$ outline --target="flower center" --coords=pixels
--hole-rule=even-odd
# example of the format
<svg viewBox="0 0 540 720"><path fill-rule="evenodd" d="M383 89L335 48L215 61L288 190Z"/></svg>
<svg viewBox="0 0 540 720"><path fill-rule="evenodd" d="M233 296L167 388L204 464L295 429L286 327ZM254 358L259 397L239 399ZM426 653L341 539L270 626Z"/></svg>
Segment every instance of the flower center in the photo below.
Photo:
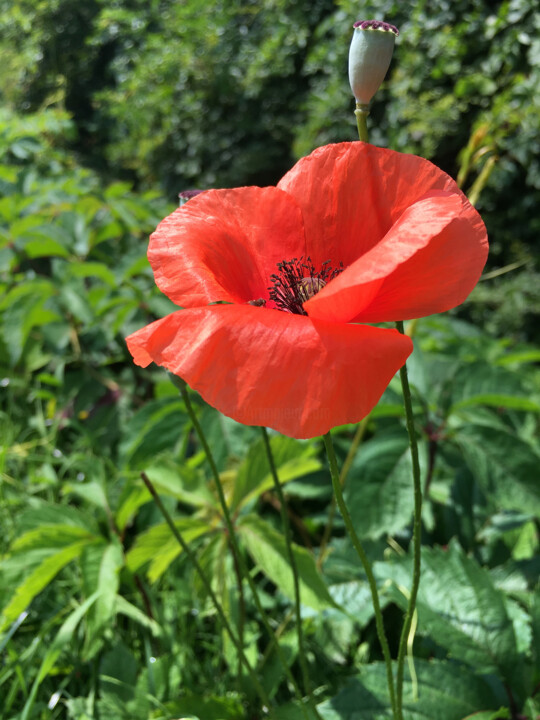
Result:
<svg viewBox="0 0 540 720"><path fill-rule="evenodd" d="M337 269L331 269L330 260L324 262L320 270L317 272L309 256L305 260L302 256L300 259L295 258L277 264L278 272L270 277L273 286L269 287L269 296L279 310L295 314L308 315L303 307L304 303L316 294L332 279L344 270L342 262Z"/></svg>

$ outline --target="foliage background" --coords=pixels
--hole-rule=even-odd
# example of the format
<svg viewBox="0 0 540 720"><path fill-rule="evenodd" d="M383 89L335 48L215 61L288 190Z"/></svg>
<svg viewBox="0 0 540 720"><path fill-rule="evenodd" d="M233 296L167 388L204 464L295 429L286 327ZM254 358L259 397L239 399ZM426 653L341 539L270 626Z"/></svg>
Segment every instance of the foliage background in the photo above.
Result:
<svg viewBox="0 0 540 720"><path fill-rule="evenodd" d="M352 22L374 16L397 25L401 32L387 80L374 100L370 121L372 142L425 156L453 175L474 200L489 229L491 253L486 275L460 312L419 322L411 367L427 497L424 525L426 589L419 608L418 676L433 687L444 677L445 697L427 697L428 717L460 720L475 711L487 711L479 717L536 717L540 610L535 584L538 573L538 446L540 273L538 269L540 177L540 17L527 0L420 0L415 3L314 0L210 1L134 0L13 0L0 6L0 191L0 474L0 585L3 718L240 717L257 705L244 678L236 679L235 658L193 573L169 538L139 481L140 470L148 471L190 537L236 624L244 613L245 642L277 703L289 709L290 692L243 586L239 595L203 459L182 401L161 371L134 368L122 338L172 307L155 289L145 256L147 237L183 189L274 183L295 159L321 144L356 138L346 67ZM349 718L360 703L368 720L385 712L378 649L363 582L336 519L326 554L319 551L329 513L329 483L319 443L296 443L273 438L295 523L295 539L309 566L303 581L313 607L304 614L313 677L329 717ZM411 502L399 394L392 385L369 423L347 487L349 503L385 588L385 613L395 645L405 577ZM293 671L298 674L297 648L288 618L291 596L285 556L267 551L277 543L278 518L256 432L236 426L195 399L238 514L239 532L274 623L281 628ZM344 460L355 428L343 428L335 434ZM454 600L446 599L440 575L456 590ZM463 694L463 705L448 711L452 696ZM371 710L365 692L379 703Z"/></svg>

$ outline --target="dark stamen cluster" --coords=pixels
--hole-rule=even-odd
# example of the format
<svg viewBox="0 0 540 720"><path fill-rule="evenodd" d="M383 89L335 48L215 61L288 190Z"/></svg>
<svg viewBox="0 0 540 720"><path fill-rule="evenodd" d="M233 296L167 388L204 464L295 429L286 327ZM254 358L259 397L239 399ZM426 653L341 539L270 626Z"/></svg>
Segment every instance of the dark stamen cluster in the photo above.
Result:
<svg viewBox="0 0 540 720"><path fill-rule="evenodd" d="M359 28L364 30L368 29L373 30L381 30L387 32L391 32L397 36L399 35L398 29L394 26L388 23L382 21L370 20L363 21L358 21L352 26L355 28Z"/></svg>
<svg viewBox="0 0 540 720"><path fill-rule="evenodd" d="M277 264L278 273L271 275L272 287L269 288L269 296L278 309L295 314L307 315L302 304L307 301L323 288L327 283L342 272L344 268L341 262L339 268L331 269L330 260L324 262L320 271L316 271L310 257L305 258L301 257L300 259L294 258L288 261L283 261Z"/></svg>

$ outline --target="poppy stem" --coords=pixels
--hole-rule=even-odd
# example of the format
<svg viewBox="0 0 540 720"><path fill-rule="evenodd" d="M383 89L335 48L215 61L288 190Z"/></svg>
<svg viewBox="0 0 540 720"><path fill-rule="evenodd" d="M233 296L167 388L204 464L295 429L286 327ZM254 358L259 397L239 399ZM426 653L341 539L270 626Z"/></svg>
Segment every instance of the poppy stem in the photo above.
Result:
<svg viewBox="0 0 540 720"><path fill-rule="evenodd" d="M357 124L359 139L364 142L369 142L368 137L367 121L367 117L369 114L369 109L367 105L361 105L360 103L356 103L356 108L354 112L356 118Z"/></svg>
<svg viewBox="0 0 540 720"><path fill-rule="evenodd" d="M345 485L346 480L353 461L359 446L363 440L369 419L369 414L358 425L355 434L340 472L340 483L342 490ZM333 495L331 501L328 519L319 548L318 566L321 567L326 555L326 549L332 533L333 526L335 515L336 502L335 495Z"/></svg>
<svg viewBox="0 0 540 720"><path fill-rule="evenodd" d="M384 625L377 586L371 565L364 549L357 535L344 499L341 486L339 472L331 434L327 433L323 437L330 468L333 488L337 503L350 538L362 564L370 588L375 616L377 633L382 650L386 666L387 681L393 716L397 720L396 705L392 667L392 662Z"/></svg>
<svg viewBox="0 0 540 720"><path fill-rule="evenodd" d="M417 595L420 581L421 569L421 528L422 494L418 447L415 429L411 395L406 364L400 369L400 373L406 416L406 422L412 461L414 490L413 550L413 572L412 585L399 644L397 664L396 704L398 713L397 718L401 720L402 714L403 679L405 658L409 636L414 615ZM399 332L404 334L403 322L399 321L395 323Z"/></svg>
<svg viewBox="0 0 540 720"><path fill-rule="evenodd" d="M183 384L178 384L179 389L192 424L201 443L213 476L229 537L229 541L233 557L238 566L241 575L247 580L258 614L275 650L279 660L283 667L286 675L294 690L305 718L309 718L307 711L302 699L302 693L291 671L266 614L259 597L255 583L247 567L236 538L236 534L216 463L213 456L188 394L187 387Z"/></svg>
<svg viewBox="0 0 540 720"><path fill-rule="evenodd" d="M280 510L285 537L287 551L293 577L295 601L295 608L298 648L299 657L302 675L304 690L309 699L311 707L318 718L320 718L312 693L307 662L305 653L301 614L301 600L298 570L292 547L292 537L290 524L287 512L287 506L284 494L279 479L266 427L262 426L261 430L267 456L270 467L275 489L280 503Z"/></svg>
<svg viewBox="0 0 540 720"><path fill-rule="evenodd" d="M146 473L142 472L141 477L145 485L152 496L153 500L163 516L173 535L192 564L197 572L207 593L211 599L223 625L231 640L264 706L272 714L271 704L267 694L250 664L237 637L234 632L216 595L213 590L210 582L195 555L176 526L171 516L165 507L155 488Z"/></svg>

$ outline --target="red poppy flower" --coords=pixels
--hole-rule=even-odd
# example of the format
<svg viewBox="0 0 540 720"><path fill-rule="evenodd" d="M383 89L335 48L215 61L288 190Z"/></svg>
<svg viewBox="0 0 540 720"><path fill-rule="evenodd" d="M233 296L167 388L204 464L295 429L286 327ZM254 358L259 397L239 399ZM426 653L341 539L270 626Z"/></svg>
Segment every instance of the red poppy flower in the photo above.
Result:
<svg viewBox="0 0 540 720"><path fill-rule="evenodd" d="M448 310L462 302L477 282L487 258L487 235L481 219L451 178L425 159L356 142L324 146L298 162L275 187L248 187L202 192L163 221L151 237L148 256L159 288L183 309L128 336L127 343L136 363L144 367L153 361L181 377L213 407L244 424L269 426L289 436L304 438L322 434L335 425L358 421L375 406L388 383L412 351L411 340L395 331L361 324L410 319Z"/></svg>

